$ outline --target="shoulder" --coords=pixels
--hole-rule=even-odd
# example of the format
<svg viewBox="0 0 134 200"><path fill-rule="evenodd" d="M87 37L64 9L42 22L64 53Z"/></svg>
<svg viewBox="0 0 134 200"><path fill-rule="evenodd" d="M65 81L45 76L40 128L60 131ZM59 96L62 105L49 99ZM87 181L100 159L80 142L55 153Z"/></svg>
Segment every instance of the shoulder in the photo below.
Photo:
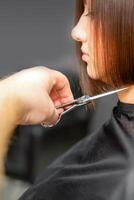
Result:
<svg viewBox="0 0 134 200"><path fill-rule="evenodd" d="M109 121L107 121L100 127L95 131L91 133L90 133L84 138L80 141L75 144L75 145L62 155L59 157L45 169L44 173L39 176L34 184L19 200L23 200L27 199L31 194L31 198L28 200L39 199L35 196L44 196L46 200L47 200L47 195L50 193L52 197L52 195L50 191L53 190L53 194L62 189L63 192L64 185L65 185L69 184L69 190L71 189L70 185L71 184L69 176L70 177L75 177L76 174L81 174L81 176L84 172L86 176L86 174L90 163L92 163L96 160L102 158L98 154L100 148L104 148L104 141L102 144L98 141L104 140L107 144L106 139L107 141L107 135L105 132L107 127L109 123ZM49 198L52 199L54 198Z"/></svg>

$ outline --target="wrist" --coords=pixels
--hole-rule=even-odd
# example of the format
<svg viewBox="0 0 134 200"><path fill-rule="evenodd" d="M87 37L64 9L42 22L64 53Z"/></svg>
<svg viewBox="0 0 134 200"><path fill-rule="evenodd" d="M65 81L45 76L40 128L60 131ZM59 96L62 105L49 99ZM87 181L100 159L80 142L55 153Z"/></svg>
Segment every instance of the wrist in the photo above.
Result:
<svg viewBox="0 0 134 200"><path fill-rule="evenodd" d="M0 116L3 122L4 121L6 123L11 124L13 128L14 127L15 127L17 123L17 110L16 106L17 104L17 100L15 98L15 94L14 96L13 91L11 87L10 88L11 84L8 81L4 80L0 82ZM0 126L3 125L5 124L0 124Z"/></svg>

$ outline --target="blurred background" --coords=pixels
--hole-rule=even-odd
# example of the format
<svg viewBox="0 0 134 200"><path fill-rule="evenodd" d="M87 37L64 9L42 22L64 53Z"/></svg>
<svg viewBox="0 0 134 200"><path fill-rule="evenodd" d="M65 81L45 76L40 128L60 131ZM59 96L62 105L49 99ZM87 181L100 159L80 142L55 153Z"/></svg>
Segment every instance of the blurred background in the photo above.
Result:
<svg viewBox="0 0 134 200"><path fill-rule="evenodd" d="M79 97L82 93L79 86L78 67L79 66L75 51L75 45L73 40L71 37L71 31L74 25L75 0L66 1L60 0L5 0L0 2L0 76L3 77L25 68L41 65L56 69L66 74L69 80L75 97ZM56 158L62 154L78 141L100 127L111 115L112 108L116 104L117 100L116 96L112 95L98 100L96 108L89 111L83 108L73 111L63 118L60 124L55 127L50 129L39 126L20 126L16 129L10 145L7 157L5 162L6 172L6 182L5 189L6 193L5 198L7 200L15 200L31 185L37 176L39 174Z"/></svg>

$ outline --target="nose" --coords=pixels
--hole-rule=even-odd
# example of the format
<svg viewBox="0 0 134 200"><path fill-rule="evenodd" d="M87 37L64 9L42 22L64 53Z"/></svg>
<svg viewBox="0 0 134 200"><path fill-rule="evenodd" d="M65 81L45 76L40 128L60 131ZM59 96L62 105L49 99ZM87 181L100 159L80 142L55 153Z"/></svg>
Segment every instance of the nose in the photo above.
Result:
<svg viewBox="0 0 134 200"><path fill-rule="evenodd" d="M87 38L86 31L85 31L83 26L78 23L72 30L71 35L74 40L78 42L86 42Z"/></svg>

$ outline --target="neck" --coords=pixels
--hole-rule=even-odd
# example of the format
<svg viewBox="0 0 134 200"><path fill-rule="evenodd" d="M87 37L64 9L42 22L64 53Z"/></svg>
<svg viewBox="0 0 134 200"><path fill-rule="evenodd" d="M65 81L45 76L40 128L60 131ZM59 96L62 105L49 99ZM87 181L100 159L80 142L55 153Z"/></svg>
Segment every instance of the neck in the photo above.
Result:
<svg viewBox="0 0 134 200"><path fill-rule="evenodd" d="M120 101L124 103L127 103L134 104L134 85L130 86L129 85L128 89L126 89L122 91L117 93L117 95Z"/></svg>

